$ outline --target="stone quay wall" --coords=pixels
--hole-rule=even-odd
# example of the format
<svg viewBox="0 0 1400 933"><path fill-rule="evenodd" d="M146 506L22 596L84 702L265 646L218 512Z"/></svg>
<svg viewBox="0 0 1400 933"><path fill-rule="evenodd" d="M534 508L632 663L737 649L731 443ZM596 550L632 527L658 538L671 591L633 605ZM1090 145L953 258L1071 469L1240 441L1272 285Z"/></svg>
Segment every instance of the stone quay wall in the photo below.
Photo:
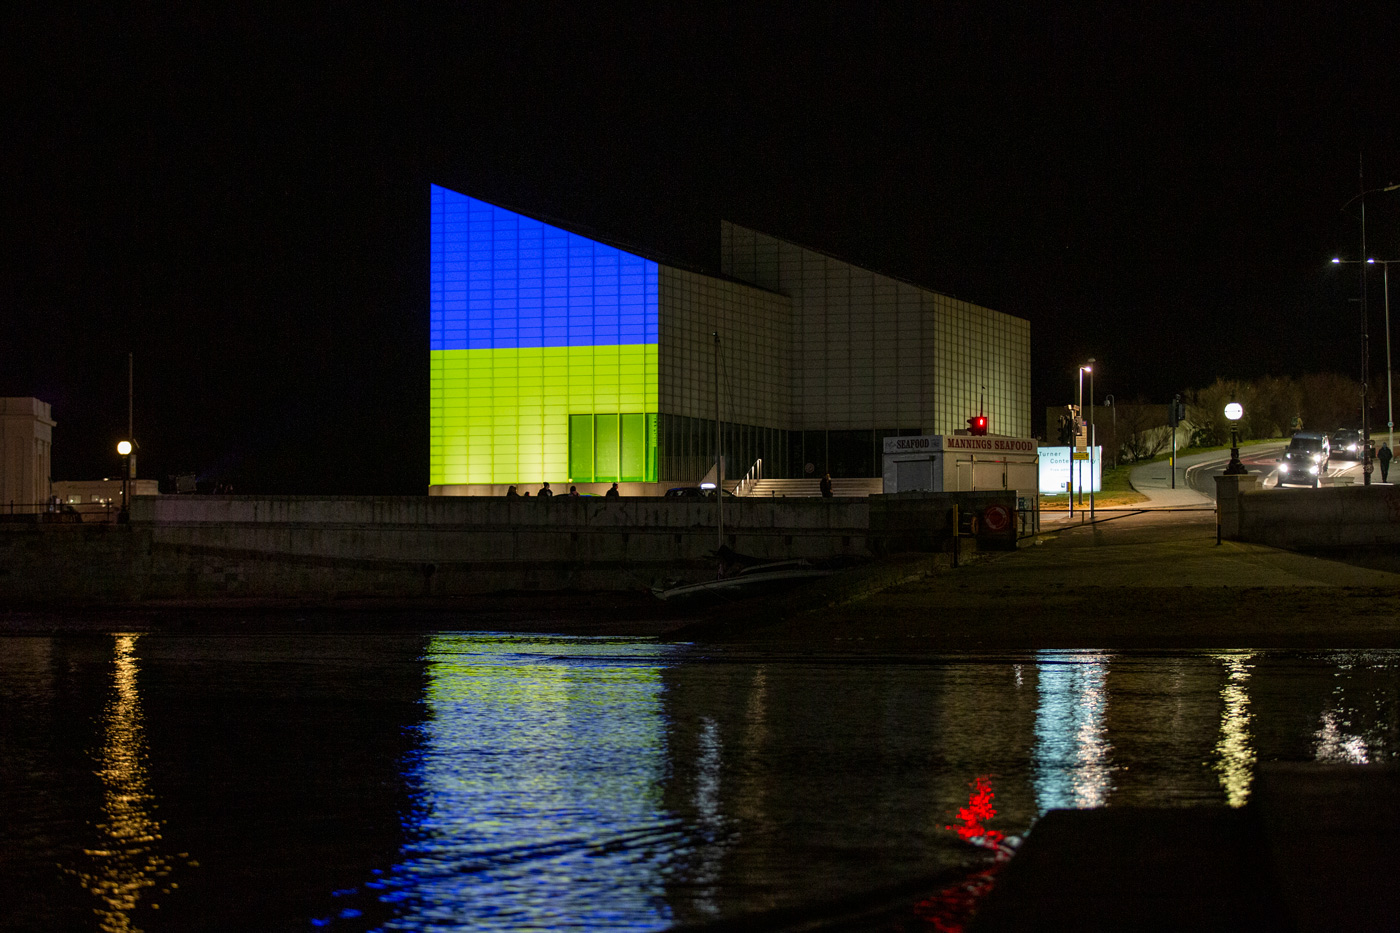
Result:
<svg viewBox="0 0 1400 933"><path fill-rule="evenodd" d="M36 525L0 527L0 596L12 602L84 602L234 598L300 599L453 597L496 592L541 590L633 590L714 574L718 538L714 500L647 498L322 497L160 496L134 498L127 525ZM867 499L794 499L732 500L724 502L724 543L741 553L764 559L819 558L868 554L869 505Z"/></svg>
<svg viewBox="0 0 1400 933"><path fill-rule="evenodd" d="M1300 487L1259 489L1254 474L1241 477L1217 477L1217 498L1221 537L1291 549L1366 547L1400 544L1400 487L1378 484L1370 486L1325 486L1315 489Z"/></svg>
<svg viewBox="0 0 1400 933"><path fill-rule="evenodd" d="M714 500L648 497L600 498L238 496L135 496L125 524L0 524L0 604L131 604L152 600L296 600L453 598L493 593L540 591L628 591L709 578L717 572L717 510ZM1002 501L1014 508L1015 493L909 494L852 498L737 498L724 500L724 545L741 554L767 560L857 558L900 552L952 550L949 519L954 501L977 510ZM985 546L1016 546L1013 529L977 542Z"/></svg>

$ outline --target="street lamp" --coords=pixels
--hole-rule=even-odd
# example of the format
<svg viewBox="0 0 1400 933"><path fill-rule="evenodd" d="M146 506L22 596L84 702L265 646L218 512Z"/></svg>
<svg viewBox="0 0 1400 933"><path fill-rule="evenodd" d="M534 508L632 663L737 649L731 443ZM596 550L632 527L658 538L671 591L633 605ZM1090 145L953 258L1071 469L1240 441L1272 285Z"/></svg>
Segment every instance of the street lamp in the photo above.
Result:
<svg viewBox="0 0 1400 933"><path fill-rule="evenodd" d="M1388 305L1388 265L1399 260L1380 260L1369 258L1363 261L1369 265L1380 264L1383 268L1384 311L1387 377L1387 442L1393 449L1395 445L1394 434L1393 399L1391 367L1391 344ZM1335 258L1330 261L1334 264L1361 264L1363 260L1346 260ZM1365 455L1369 458L1369 452Z"/></svg>
<svg viewBox="0 0 1400 933"><path fill-rule="evenodd" d="M1117 442L1116 427L1116 413L1115 396L1112 394L1107 394L1105 400L1105 407L1110 407L1113 418L1112 425L1112 434L1110 442L1113 446L1114 456L1114 462L1113 469L1117 467L1117 458L1119 451L1119 446Z"/></svg>
<svg viewBox="0 0 1400 933"><path fill-rule="evenodd" d="M1369 357L1369 339L1367 305L1366 277L1362 269L1360 288L1360 305L1362 313L1362 420L1364 485L1371 485L1373 467L1372 460L1368 405ZM1342 207L1344 211L1353 202L1360 200L1360 253L1364 257L1367 253L1366 240L1365 197L1370 194L1391 192L1400 189L1400 184L1392 184L1385 187L1362 190ZM1387 337L1387 355L1389 355L1389 341ZM1388 384L1390 377L1388 364L1387 369Z"/></svg>
<svg viewBox="0 0 1400 933"><path fill-rule="evenodd" d="M1225 406L1224 412L1225 416L1231 423L1231 460L1224 471L1224 475L1246 475L1248 471L1239 459L1237 422L1243 417L1243 408L1238 402L1232 402Z"/></svg>
<svg viewBox="0 0 1400 933"><path fill-rule="evenodd" d="M1093 367L1094 359L1090 358L1086 364L1078 367L1078 395L1077 400L1082 419L1083 409L1083 377L1085 372L1090 373L1090 399L1088 424L1089 432L1088 445L1089 449L1088 453L1091 471L1090 486L1090 511L1092 520L1094 511L1094 493L1092 487L1093 463ZM1081 472L1079 487L1080 505L1083 501L1083 483ZM1071 509L1073 504L1071 496Z"/></svg>
<svg viewBox="0 0 1400 933"><path fill-rule="evenodd" d="M126 512L128 504L128 482L130 474L130 458L133 448L132 443L128 440L121 440L117 446L117 451L123 458L122 499L122 510Z"/></svg>

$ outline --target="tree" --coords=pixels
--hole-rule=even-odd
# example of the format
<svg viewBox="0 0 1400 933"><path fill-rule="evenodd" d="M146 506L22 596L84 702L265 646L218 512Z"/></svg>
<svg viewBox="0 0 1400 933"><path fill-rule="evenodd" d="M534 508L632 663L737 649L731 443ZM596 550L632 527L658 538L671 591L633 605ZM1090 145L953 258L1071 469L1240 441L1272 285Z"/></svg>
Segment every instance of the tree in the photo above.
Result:
<svg viewBox="0 0 1400 933"><path fill-rule="evenodd" d="M1256 436L1261 438L1289 436L1294 421L1301 417L1303 409L1301 388L1293 378L1266 376L1256 381L1255 402L1257 409L1257 416L1254 420Z"/></svg>
<svg viewBox="0 0 1400 933"><path fill-rule="evenodd" d="M1360 429L1361 411L1361 386L1355 380L1332 373L1318 373L1303 376L1298 381L1301 398L1300 405L1305 428L1312 431L1330 432L1341 427Z"/></svg>
<svg viewBox="0 0 1400 933"><path fill-rule="evenodd" d="M1117 432L1120 439L1120 454L1123 460L1134 461L1150 459L1168 447L1171 439L1171 428L1167 426L1167 406L1146 404L1140 401L1119 406L1117 413Z"/></svg>
<svg viewBox="0 0 1400 933"><path fill-rule="evenodd" d="M1195 428L1192 439L1192 446L1218 446L1230 441L1230 425L1224 414L1224 407L1231 402L1237 402L1243 406L1244 416L1236 425L1241 439L1259 436L1252 428L1259 416L1255 414L1257 394L1250 383L1237 380L1218 379L1210 387L1186 393L1187 417Z"/></svg>

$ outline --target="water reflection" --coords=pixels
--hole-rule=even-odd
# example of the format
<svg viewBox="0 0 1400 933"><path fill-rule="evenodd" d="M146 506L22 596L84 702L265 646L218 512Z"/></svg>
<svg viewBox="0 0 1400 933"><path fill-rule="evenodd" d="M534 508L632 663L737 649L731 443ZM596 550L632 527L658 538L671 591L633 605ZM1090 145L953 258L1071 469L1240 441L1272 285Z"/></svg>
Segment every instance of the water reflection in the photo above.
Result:
<svg viewBox="0 0 1400 933"><path fill-rule="evenodd" d="M122 636L112 639L16 639L0 653L0 845L0 928L184 931L218 920L235 929L446 930L639 929L733 921L770 908L802 907L989 859L989 850L968 842L1024 834L1047 808L1140 805L1216 806L1248 800L1256 761L1395 761L1400 753L1400 652L1056 653L866 657L661 645L649 641L456 634L383 636L270 638ZM203 869L187 872L174 842L200 852Z"/></svg>
<svg viewBox="0 0 1400 933"><path fill-rule="evenodd" d="M1251 719L1248 683L1252 667L1253 652L1241 652L1214 656L1225 666L1226 679L1220 690L1223 707L1221 712L1219 738L1215 749L1217 757L1216 769L1229 806L1240 807L1246 803L1250 793L1257 756L1251 740L1250 727Z"/></svg>
<svg viewBox="0 0 1400 933"><path fill-rule="evenodd" d="M103 783L103 821L96 827L105 837L100 848L84 849L84 854L92 859L91 867L74 871L81 882L99 901L95 910L104 933L130 933L138 930L131 916L138 906L171 873L171 860L156 847L161 839L161 823L151 814L158 804L148 786L146 741L138 684L137 635L117 635L111 697L105 710L105 737L97 773ZM167 893L177 885L172 882L158 893ZM160 904L152 899L147 906L154 911Z"/></svg>
<svg viewBox="0 0 1400 933"><path fill-rule="evenodd" d="M1038 674L1039 704L1036 711L1035 746L1032 755L1036 802L1040 813L1057 808L1088 808L1104 806L1112 789L1111 746L1107 740L1105 714L1108 698L1106 687L1108 656L1100 653L1047 651L1039 653Z"/></svg>
<svg viewBox="0 0 1400 933"><path fill-rule="evenodd" d="M660 808L660 785L667 768L665 732L660 714L661 667L671 649L655 644L610 642L605 655L590 655L591 641L482 635L443 635L433 638L428 651L428 716L410 779L419 789L418 805L409 822L403 861L375 885L400 913L386 929L662 929L671 923L663 892L669 858L685 828ZM718 790L712 785L697 806L714 808ZM718 736L713 733L711 755L719 759Z"/></svg>
<svg viewBox="0 0 1400 933"><path fill-rule="evenodd" d="M1320 715L1318 728L1314 733L1313 753L1317 761L1336 763L1365 764L1384 754L1387 748L1386 723L1394 718L1383 715L1393 707L1393 699L1387 690L1377 690L1371 683L1371 674L1385 667L1383 658L1367 654L1338 656L1334 679L1334 687Z"/></svg>

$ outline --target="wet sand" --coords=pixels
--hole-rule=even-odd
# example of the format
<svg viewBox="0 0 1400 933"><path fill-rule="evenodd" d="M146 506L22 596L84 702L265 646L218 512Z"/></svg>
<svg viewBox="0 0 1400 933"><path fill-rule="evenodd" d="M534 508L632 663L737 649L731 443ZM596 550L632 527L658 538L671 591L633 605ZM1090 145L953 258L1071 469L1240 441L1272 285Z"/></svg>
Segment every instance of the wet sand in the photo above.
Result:
<svg viewBox="0 0 1400 933"><path fill-rule="evenodd" d="M928 574L919 580L853 598L842 596L841 582L763 606L733 607L674 632L674 637L741 643L786 643L830 650L879 652L1072 648L1155 649L1400 647L1400 574L1331 559L1236 542L1215 543L1215 524L1211 513L1141 513L1107 517L1093 525L1067 525L1014 552L993 552L960 569Z"/></svg>

